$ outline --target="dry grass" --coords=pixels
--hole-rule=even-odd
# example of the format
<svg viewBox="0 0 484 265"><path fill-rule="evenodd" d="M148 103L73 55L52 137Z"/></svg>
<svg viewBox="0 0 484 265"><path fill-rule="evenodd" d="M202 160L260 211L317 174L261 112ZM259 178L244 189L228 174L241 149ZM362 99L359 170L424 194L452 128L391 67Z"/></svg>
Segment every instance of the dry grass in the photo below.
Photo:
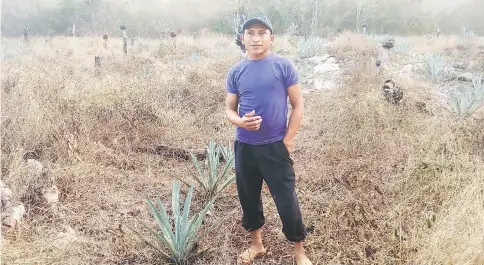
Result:
<svg viewBox="0 0 484 265"><path fill-rule="evenodd" d="M203 148L211 137L226 144L232 141L234 128L224 119L224 80L227 69L238 59L235 45L230 38L208 34L198 39L182 36L176 40L176 49L170 40L138 40L125 58L122 52L122 40L112 39L107 50L103 48L101 39L35 39L2 62L2 174L4 182L19 195L27 181L21 158L25 150L38 149L61 193L59 209L27 216L20 233L10 236L4 242L2 254L5 264L163 264L167 262L142 243L127 227L143 231L139 221L154 223L144 199L159 196L169 200L172 180L177 177L192 183L187 167L192 166L188 161L138 152L138 147L162 144L191 149ZM306 242L314 264L479 264L483 262L484 207L482 194L484 186L484 123L480 120L459 121L428 94L432 86L404 78L405 100L400 106L388 105L381 97L380 88L386 76L367 63L377 52L375 47L362 37L346 33L331 42L331 50L341 59L352 61L346 74L343 89L329 93L305 94L306 111L301 131L296 140L294 156L297 175L297 191L306 224L315 228ZM235 187L231 186L217 203L208 223L221 223L218 230L202 241L202 246L213 246L212 250L194 260L192 264L235 264L237 254L247 245L248 239L241 226ZM267 190L263 189L266 214L265 241L270 254L255 264L293 264L290 254L291 246L285 241L275 207ZM275 49L288 56L295 56L296 48L289 37L280 37ZM102 55L102 74L94 76L94 55ZM415 105L423 99L432 110L431 115L421 111ZM20 40L10 39L5 44L10 50ZM195 209L201 208L201 201L195 200ZM68 143L78 147L70 153Z"/></svg>

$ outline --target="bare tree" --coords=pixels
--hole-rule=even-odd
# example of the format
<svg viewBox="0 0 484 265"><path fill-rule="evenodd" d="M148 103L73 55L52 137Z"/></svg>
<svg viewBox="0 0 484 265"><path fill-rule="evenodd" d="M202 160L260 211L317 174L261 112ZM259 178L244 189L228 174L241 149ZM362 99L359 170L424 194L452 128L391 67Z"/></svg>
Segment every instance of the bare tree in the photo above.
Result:
<svg viewBox="0 0 484 265"><path fill-rule="evenodd" d="M360 31L363 26L363 25L367 24L371 17L374 13L379 7L379 3L378 2L374 2L370 0L358 0L357 8L356 13L356 22L357 32L360 33Z"/></svg>

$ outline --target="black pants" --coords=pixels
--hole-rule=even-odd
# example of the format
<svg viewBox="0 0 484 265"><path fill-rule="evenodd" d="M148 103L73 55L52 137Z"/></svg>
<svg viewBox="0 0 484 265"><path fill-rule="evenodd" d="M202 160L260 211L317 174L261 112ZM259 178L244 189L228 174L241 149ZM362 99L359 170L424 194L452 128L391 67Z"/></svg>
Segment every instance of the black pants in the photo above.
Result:
<svg viewBox="0 0 484 265"><path fill-rule="evenodd" d="M262 185L264 180L268 186L277 208L278 212L283 224L283 232L288 240L292 242L298 242L304 240L306 236L306 232L302 219L299 206L295 192L295 174L293 168L293 163L285 146L283 141L261 145L251 145L235 141L234 149L235 155L235 160L236 180L239 198L243 212L242 226L249 231L256 230L262 227L265 221L261 196Z"/></svg>

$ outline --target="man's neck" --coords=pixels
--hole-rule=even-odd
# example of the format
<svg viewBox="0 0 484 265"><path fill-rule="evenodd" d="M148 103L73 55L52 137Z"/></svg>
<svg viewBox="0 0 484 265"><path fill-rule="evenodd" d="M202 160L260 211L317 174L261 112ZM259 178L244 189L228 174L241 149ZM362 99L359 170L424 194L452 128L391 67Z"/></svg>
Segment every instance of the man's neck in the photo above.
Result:
<svg viewBox="0 0 484 265"><path fill-rule="evenodd" d="M256 55L252 55L248 54L247 57L250 60L260 60L265 58L271 54L271 51L269 50L261 54Z"/></svg>

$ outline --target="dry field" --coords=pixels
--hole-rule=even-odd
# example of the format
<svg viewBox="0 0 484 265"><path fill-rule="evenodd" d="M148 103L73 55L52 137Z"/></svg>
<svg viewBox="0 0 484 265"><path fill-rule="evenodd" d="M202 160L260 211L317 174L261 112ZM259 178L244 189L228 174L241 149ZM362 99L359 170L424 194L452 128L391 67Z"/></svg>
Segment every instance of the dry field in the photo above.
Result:
<svg viewBox="0 0 484 265"><path fill-rule="evenodd" d="M16 199L20 199L30 181L22 157L28 151L36 150L49 176L59 188L60 198L56 208L29 207L19 230L2 236L2 260L4 264L166 264L170 262L145 245L133 232L132 228L150 238L140 221L155 224L145 199L159 196L169 204L173 179L195 184L190 174L194 165L181 157L149 153L151 147L163 145L192 150L204 149L211 138L228 146L233 140L234 127L227 122L224 115L225 75L229 67L238 60L238 52L231 37L205 34L195 39L190 36L177 36L176 48L172 40L137 40L123 55L121 39L110 39L106 50L101 38L32 38L28 44L21 39L2 39L1 138L2 180L11 188ZM306 225L313 230L306 242L313 264L484 264L484 115L478 111L473 117L459 118L451 110L443 95L453 81L435 85L418 72L422 54L441 53L450 61L469 60L468 71L484 73L484 38L463 40L450 36L437 39L418 37L407 38L408 46L402 53L392 53L381 69L375 67L374 61L379 52L377 44L369 38L348 33L330 39L329 47L321 53L334 55L344 72L340 77L341 84L335 90L304 93L305 114L293 155L297 177L297 191ZM199 248L211 247L189 264L235 264L237 255L250 242L240 223L241 213L233 183L216 202L206 224L218 224L218 228L202 240ZM263 199L267 222L264 232L268 255L255 264L294 264L290 254L291 246L284 238L276 209L268 190L263 188ZM276 36L275 51L294 60L299 67L306 62L297 55L297 43L292 37ZM398 106L383 100L381 88L386 78L392 78L404 88L404 99ZM94 56L101 56L101 72L95 76ZM193 209L201 209L202 203L196 187Z"/></svg>

